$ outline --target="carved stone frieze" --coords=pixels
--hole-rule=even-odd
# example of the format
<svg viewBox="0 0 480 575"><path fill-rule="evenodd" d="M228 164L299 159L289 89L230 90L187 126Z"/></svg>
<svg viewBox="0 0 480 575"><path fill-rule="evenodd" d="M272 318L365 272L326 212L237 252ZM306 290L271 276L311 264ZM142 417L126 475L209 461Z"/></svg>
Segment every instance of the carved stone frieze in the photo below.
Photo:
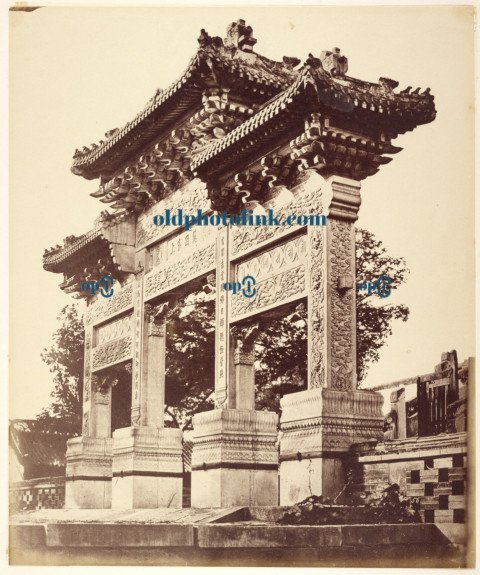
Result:
<svg viewBox="0 0 480 575"><path fill-rule="evenodd" d="M132 354L132 336L127 336L104 344L96 347L93 351L93 358L92 365L93 369L99 369L130 358Z"/></svg>
<svg viewBox="0 0 480 575"><path fill-rule="evenodd" d="M107 299L102 297L98 298L88 306L85 315L85 324L86 326L102 322L106 318L124 311L133 306L133 285L131 281L122 286L117 282L114 286L114 292L113 296Z"/></svg>
<svg viewBox="0 0 480 575"><path fill-rule="evenodd" d="M383 416L382 411L383 397L377 393L365 391L352 391L344 392L325 389L313 389L284 396L281 401L282 412L281 423L282 436L280 444L280 460L301 453L306 457L313 456L319 457L325 452L347 452L353 444L383 437Z"/></svg>
<svg viewBox="0 0 480 575"><path fill-rule="evenodd" d="M142 364L143 328L144 321L143 300L143 293L144 275L141 273L135 277L134 292L134 310L133 314L134 318L133 355L132 364L132 421L137 414L140 415L140 387Z"/></svg>
<svg viewBox="0 0 480 575"><path fill-rule="evenodd" d="M296 297L300 298L306 295L305 288L306 288L305 271L304 264L300 266L275 274L256 284L257 293L253 298L249 299L239 296L232 298L231 302L232 321L257 312L275 305L279 305Z"/></svg>
<svg viewBox="0 0 480 575"><path fill-rule="evenodd" d="M289 233L296 230L299 226L290 227L288 226L234 226L231 233L232 237L232 254L235 256L263 243L281 236L282 234ZM320 200L318 189L307 188L302 182L291 191L291 197L287 198L288 203L279 208L274 208L274 215L283 221L288 214L317 215L322 215L318 205ZM288 190L285 190L284 195L289 194Z"/></svg>
<svg viewBox="0 0 480 575"><path fill-rule="evenodd" d="M241 262L237 266L235 272L236 280L241 282L244 277L249 275L255 278L257 291L255 297L247 298L240 295L233 297L231 301L232 319L290 299L294 296L303 294L306 286L305 275L306 243L306 235L301 235L289 241L279 245Z"/></svg>
<svg viewBox="0 0 480 575"><path fill-rule="evenodd" d="M165 265L186 257L187 255L198 251L201 247L215 243L216 230L208 226L202 227L194 227L188 231L183 231L154 244L147 249L147 254L146 258L147 262L147 273L156 267Z"/></svg>
<svg viewBox="0 0 480 575"><path fill-rule="evenodd" d="M167 428L157 429L150 427L134 426L114 432L113 451L113 464L112 469L113 473L150 471L180 473L182 472L182 430Z"/></svg>
<svg viewBox="0 0 480 575"><path fill-rule="evenodd" d="M215 244L213 243L184 258L169 264L155 268L145 276L145 280L144 297L149 299L155 296L166 292L174 287L185 283L199 275L206 273L215 268Z"/></svg>
<svg viewBox="0 0 480 575"><path fill-rule="evenodd" d="M133 329L132 321L133 315L130 314L111 321L96 328L95 329L95 347L125 336L131 336Z"/></svg>
<svg viewBox="0 0 480 575"><path fill-rule="evenodd" d="M198 210L205 212L209 211L210 207L210 203L208 199L207 190L204 183L198 179L193 179L175 192L169 195L141 214L138 219L136 233L137 248L158 240L172 233L172 226L164 225L155 225L152 218L156 215L164 215L168 208L173 216L181 208L185 215L193 214L197 215Z"/></svg>
<svg viewBox="0 0 480 575"><path fill-rule="evenodd" d="M220 409L226 406L227 400L227 380L228 368L229 346L230 342L229 335L228 312L230 297L229 291L223 289L224 284L230 280L229 249L229 227L224 227L218 231L216 242L216 304L215 315L216 319L215 340L215 407Z"/></svg>
<svg viewBox="0 0 480 575"><path fill-rule="evenodd" d="M91 388L91 360L92 338L92 328L87 328L85 332L84 364L83 385L83 400L84 404L90 400ZM84 410L87 408L84 406Z"/></svg>
<svg viewBox="0 0 480 575"><path fill-rule="evenodd" d="M200 468L205 464L222 464L249 463L253 466L263 463L274 464L278 462L278 454L276 446L278 416L274 413L237 410L214 410L194 416L194 445L192 457L192 468Z"/></svg>
<svg viewBox="0 0 480 575"><path fill-rule="evenodd" d="M355 319L356 315L355 304L355 293L354 289L342 290L336 289L340 277L350 274L354 276L355 271L354 236L354 229L350 222L330 218L329 225L330 244L329 248L330 270L329 278L330 287L330 297L329 301L330 307L331 327L330 360L332 367L330 374L329 386L335 389L345 390L356 389L356 367Z"/></svg>
<svg viewBox="0 0 480 575"><path fill-rule="evenodd" d="M326 385L327 356L326 344L327 340L326 310L327 294L326 277L327 273L326 264L325 244L326 240L324 230L310 227L308 231L308 260L309 264L308 277L308 322L307 326L308 332L308 384L310 388L319 388Z"/></svg>

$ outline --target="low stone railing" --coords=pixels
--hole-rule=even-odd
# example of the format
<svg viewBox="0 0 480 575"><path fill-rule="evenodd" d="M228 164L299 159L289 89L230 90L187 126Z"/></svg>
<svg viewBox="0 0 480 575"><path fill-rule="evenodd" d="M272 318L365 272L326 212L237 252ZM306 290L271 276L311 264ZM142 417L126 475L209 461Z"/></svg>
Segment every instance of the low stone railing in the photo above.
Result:
<svg viewBox="0 0 480 575"><path fill-rule="evenodd" d="M43 509L56 509L65 507L65 475L58 477L37 478L29 480L15 482L10 485L9 492L10 508L12 512Z"/></svg>

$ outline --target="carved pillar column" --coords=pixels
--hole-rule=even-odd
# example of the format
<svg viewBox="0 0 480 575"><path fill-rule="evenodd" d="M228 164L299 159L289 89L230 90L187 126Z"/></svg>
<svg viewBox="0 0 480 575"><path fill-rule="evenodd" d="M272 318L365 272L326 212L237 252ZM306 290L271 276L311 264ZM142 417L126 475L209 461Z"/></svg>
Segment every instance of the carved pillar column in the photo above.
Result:
<svg viewBox="0 0 480 575"><path fill-rule="evenodd" d="M229 322L228 313L229 307L230 291L224 289L225 283L230 281L229 250L229 226L224 226L218 229L217 235L216 258L217 263L216 276L216 318L215 341L215 406L220 409L229 407L235 407L231 400L234 400L234 391L229 393L229 369L231 365L231 341L229 331Z"/></svg>
<svg viewBox="0 0 480 575"><path fill-rule="evenodd" d="M92 374L92 381L91 416L91 428L93 436L99 438L111 438L111 408L112 386L113 382L107 377L102 377L97 374Z"/></svg>
<svg viewBox="0 0 480 575"><path fill-rule="evenodd" d="M262 506L278 504L278 454L276 445L278 417L275 412L255 411L254 362L254 344L258 331L258 324L247 327L232 327L230 335L230 357L228 391L228 409L217 409L196 415L193 420L194 434L194 445L192 457L192 507L225 507L241 505L257 505Z"/></svg>
<svg viewBox="0 0 480 575"><path fill-rule="evenodd" d="M144 345L145 353L143 385L141 391L141 401L140 422L142 426L162 428L164 424L165 371L166 337L166 314L169 304L165 304L156 307L146 304L145 309L145 334Z"/></svg>
<svg viewBox="0 0 480 575"><path fill-rule="evenodd" d="M235 381L235 409L255 410L255 371L254 367L255 353L254 346L255 336L258 331L258 327L256 326L238 334L234 351Z"/></svg>
<svg viewBox="0 0 480 575"><path fill-rule="evenodd" d="M357 181L337 176L325 178L315 172L323 166L321 157L308 155L309 148L302 139L303 158L307 172L302 184L305 192L315 190L318 197L317 208L319 214L327 215L327 225L323 227L309 227L307 231L309 255L308 284L308 390L286 396L281 400L282 412L281 423L282 437L280 447L280 501L281 505L295 503L312 494L336 497L344 485L343 461L352 444L382 436L383 417L381 411L383 398L379 393L356 390L356 313L355 272L355 224L360 204L360 185Z"/></svg>
<svg viewBox="0 0 480 575"><path fill-rule="evenodd" d="M92 326L85 326L84 377L83 402L83 415L82 436L70 439L67 443L67 451L65 508L109 508L111 504L112 456L111 421L111 387L99 385L98 377L92 374L92 350L94 333Z"/></svg>
<svg viewBox="0 0 480 575"><path fill-rule="evenodd" d="M118 509L173 507L182 507L183 468L182 457L182 433L180 429L164 428L165 360L166 314L168 304L157 305L143 304L142 290L138 289L139 295L135 303L135 340L132 400L132 427L115 430L113 437L113 474L112 507Z"/></svg>

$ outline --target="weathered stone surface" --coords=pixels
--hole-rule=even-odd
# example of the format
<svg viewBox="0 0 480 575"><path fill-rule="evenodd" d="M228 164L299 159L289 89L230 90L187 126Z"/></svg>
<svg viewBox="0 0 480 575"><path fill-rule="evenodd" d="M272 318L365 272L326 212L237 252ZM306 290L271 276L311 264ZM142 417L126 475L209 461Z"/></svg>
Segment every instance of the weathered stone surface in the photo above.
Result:
<svg viewBox="0 0 480 575"><path fill-rule="evenodd" d="M215 410L194 416L194 445L192 459L192 507L223 507L239 505L278 505L278 454L276 446L278 416L271 412L262 412L233 410Z"/></svg>
<svg viewBox="0 0 480 575"><path fill-rule="evenodd" d="M167 547L192 546L194 541L193 532L193 526L187 525L163 524L150 525L128 524L89 524L55 523L47 526L46 543L48 547L85 547L90 548L94 547L113 548L134 547L138 548L147 547Z"/></svg>
<svg viewBox="0 0 480 575"><path fill-rule="evenodd" d="M321 547L339 547L342 543L342 527L338 526L314 527L285 526L225 525L203 525L197 527L199 547L213 548L224 547L249 547L293 547L298 548Z"/></svg>
<svg viewBox="0 0 480 575"><path fill-rule="evenodd" d="M112 458L112 474L113 478L112 493L112 508L117 509L124 509L170 507L181 507L182 501L183 468L182 461L182 432L178 429L143 427L130 427L116 430L113 435Z"/></svg>

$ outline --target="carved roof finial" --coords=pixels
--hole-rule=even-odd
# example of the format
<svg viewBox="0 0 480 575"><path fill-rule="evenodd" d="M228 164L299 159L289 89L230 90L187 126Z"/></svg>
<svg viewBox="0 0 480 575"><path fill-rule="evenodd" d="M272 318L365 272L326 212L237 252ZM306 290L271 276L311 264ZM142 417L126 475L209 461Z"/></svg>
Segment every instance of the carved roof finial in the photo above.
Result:
<svg viewBox="0 0 480 575"><path fill-rule="evenodd" d="M300 58L294 57L283 56L283 62L288 68L292 69L299 65L301 62Z"/></svg>
<svg viewBox="0 0 480 575"><path fill-rule="evenodd" d="M323 69L333 75L342 76L346 74L348 70L348 60L345 56L341 55L341 52L339 48L333 48L333 51L323 51L320 56L320 59L322 63Z"/></svg>
<svg viewBox="0 0 480 575"><path fill-rule="evenodd" d="M239 19L237 22L233 22L227 29L227 35L224 41L226 46L234 47L246 52L253 52L253 47L257 41L252 35L253 33L251 26L246 26L245 20Z"/></svg>
<svg viewBox="0 0 480 575"><path fill-rule="evenodd" d="M383 77L379 77L379 84L387 91L391 92L396 88L398 87L399 83L398 81L391 79Z"/></svg>
<svg viewBox="0 0 480 575"><path fill-rule="evenodd" d="M200 47L204 48L210 45L219 46L223 45L222 44L222 40L221 38L217 36L211 37L205 29L201 29L200 35L197 40L200 46Z"/></svg>

